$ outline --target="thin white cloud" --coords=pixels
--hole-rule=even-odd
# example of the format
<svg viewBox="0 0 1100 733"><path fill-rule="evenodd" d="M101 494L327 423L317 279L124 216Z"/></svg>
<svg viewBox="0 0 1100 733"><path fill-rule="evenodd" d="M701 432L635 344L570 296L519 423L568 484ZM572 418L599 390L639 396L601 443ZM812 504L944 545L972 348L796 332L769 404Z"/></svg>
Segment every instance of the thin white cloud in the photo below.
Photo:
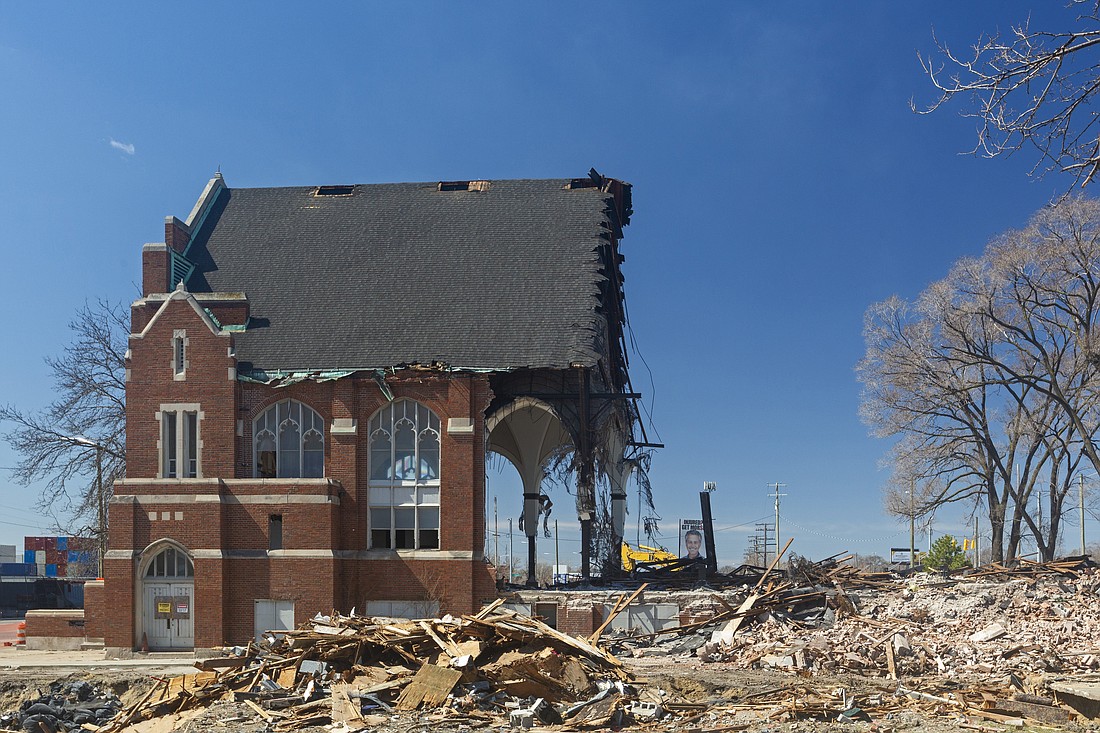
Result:
<svg viewBox="0 0 1100 733"><path fill-rule="evenodd" d="M112 138L110 141L111 146L128 154L129 155L135 155L135 146L131 143L122 143Z"/></svg>

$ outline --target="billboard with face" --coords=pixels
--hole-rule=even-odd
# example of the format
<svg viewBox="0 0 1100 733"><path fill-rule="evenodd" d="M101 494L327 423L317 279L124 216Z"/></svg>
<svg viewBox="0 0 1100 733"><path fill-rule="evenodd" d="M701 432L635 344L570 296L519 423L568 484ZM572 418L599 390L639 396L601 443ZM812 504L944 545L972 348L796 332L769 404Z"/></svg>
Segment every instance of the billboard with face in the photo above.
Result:
<svg viewBox="0 0 1100 733"><path fill-rule="evenodd" d="M683 550L682 558L692 560L699 559L704 557L704 539L701 520L681 520L681 547Z"/></svg>

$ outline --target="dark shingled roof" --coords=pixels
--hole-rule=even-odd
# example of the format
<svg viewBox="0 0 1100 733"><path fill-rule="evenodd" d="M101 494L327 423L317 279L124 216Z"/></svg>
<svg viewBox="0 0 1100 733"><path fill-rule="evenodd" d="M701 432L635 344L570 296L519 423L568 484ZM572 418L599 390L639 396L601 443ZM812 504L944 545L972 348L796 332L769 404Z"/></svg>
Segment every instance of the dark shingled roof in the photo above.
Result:
<svg viewBox="0 0 1100 733"><path fill-rule="evenodd" d="M600 307L601 265L598 250L617 229L612 194L595 187L569 189L569 180L494 180L485 191L439 191L437 183L356 185L347 196L317 196L317 187L222 189L186 255L197 266L186 286L193 292L245 292L251 305L250 327L235 337L240 366L269 371L363 369L438 362L453 368L504 370L519 368L563 368L573 364L593 365L606 348L606 329Z"/></svg>

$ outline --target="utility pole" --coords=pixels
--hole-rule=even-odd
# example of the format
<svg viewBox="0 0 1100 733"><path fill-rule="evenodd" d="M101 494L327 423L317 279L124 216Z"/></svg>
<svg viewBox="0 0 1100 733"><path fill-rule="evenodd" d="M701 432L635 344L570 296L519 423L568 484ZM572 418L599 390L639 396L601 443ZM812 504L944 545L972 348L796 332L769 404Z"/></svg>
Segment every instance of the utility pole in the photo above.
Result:
<svg viewBox="0 0 1100 733"><path fill-rule="evenodd" d="M916 566L915 558L915 498L914 494L915 488L915 482L912 478L910 481L909 498L910 537L910 545L909 566L911 571Z"/></svg>
<svg viewBox="0 0 1100 733"><path fill-rule="evenodd" d="M1037 488L1037 515L1038 535L1036 539L1036 562L1041 562L1046 561L1042 551L1043 541L1043 529L1042 506L1042 491L1041 486Z"/></svg>
<svg viewBox="0 0 1100 733"><path fill-rule="evenodd" d="M756 523L757 531L755 538L755 546L756 552L760 557L760 564L766 568L768 564L768 534L772 526L765 522L763 523Z"/></svg>
<svg viewBox="0 0 1100 733"><path fill-rule="evenodd" d="M787 495L779 492L780 487L786 486L785 483L774 482L775 516L775 535L775 557L778 558L780 554L780 549L779 545L780 539L780 497Z"/></svg>
<svg viewBox="0 0 1100 733"><path fill-rule="evenodd" d="M509 529L508 552L509 550L508 571L508 584L512 584L513 562L513 542L512 523L512 519L510 516L508 525Z"/></svg>
<svg viewBox="0 0 1100 733"><path fill-rule="evenodd" d="M497 568L497 572L499 573L500 558L499 549L499 540L500 536L499 531L499 522L497 510L497 497L493 496L494 522L494 567Z"/></svg>
<svg viewBox="0 0 1100 733"><path fill-rule="evenodd" d="M974 561L973 566L976 570L978 568L980 559L978 543L979 533L979 529L977 508L974 515Z"/></svg>
<svg viewBox="0 0 1100 733"><path fill-rule="evenodd" d="M553 576L554 584L557 585L557 577L560 566L560 551L558 529L558 520L555 520L554 538L555 542L555 566Z"/></svg>

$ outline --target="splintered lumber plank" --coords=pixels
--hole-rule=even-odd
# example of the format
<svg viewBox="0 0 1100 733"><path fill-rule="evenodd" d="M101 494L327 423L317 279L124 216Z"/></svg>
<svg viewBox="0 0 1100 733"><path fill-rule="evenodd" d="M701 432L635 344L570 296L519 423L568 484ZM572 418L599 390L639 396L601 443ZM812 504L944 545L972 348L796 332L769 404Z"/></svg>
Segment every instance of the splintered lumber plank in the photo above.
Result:
<svg viewBox="0 0 1100 733"><path fill-rule="evenodd" d="M894 646L892 641L893 635L891 633L890 642L886 643L885 648L886 657L888 668L889 679L897 679L897 673Z"/></svg>
<svg viewBox="0 0 1100 733"><path fill-rule="evenodd" d="M752 590L755 592L757 590L762 586L765 580L772 571L775 568L786 551L793 542L794 538L793 537L787 541L783 548L775 557L761 576Z"/></svg>
<svg viewBox="0 0 1100 733"><path fill-rule="evenodd" d="M248 657L237 657L232 657L207 659L199 659L194 662L193 666L202 671L209 671L219 669L233 669L247 666L253 660Z"/></svg>
<svg viewBox="0 0 1100 733"><path fill-rule="evenodd" d="M268 711L264 709L251 700L246 699L242 701L264 719L270 723L275 717Z"/></svg>
<svg viewBox="0 0 1100 733"><path fill-rule="evenodd" d="M648 583L643 583L627 598L622 603L617 603L604 622L589 636L588 642L592 644L597 643L602 633L609 624L634 600L648 587Z"/></svg>
<svg viewBox="0 0 1100 733"><path fill-rule="evenodd" d="M461 655L453 643L449 644L438 635L427 621L420 620L419 625L426 633L440 648L444 652L451 657L455 658Z"/></svg>
<svg viewBox="0 0 1100 733"><path fill-rule="evenodd" d="M345 684L332 684L331 689L331 718L333 723L357 723L362 721L358 699L353 702L350 697L349 692L353 689L351 685Z"/></svg>
<svg viewBox="0 0 1100 733"><path fill-rule="evenodd" d="M296 682L297 670L296 666L289 666L280 671L276 680L276 683L282 687L288 689L294 689Z"/></svg>
<svg viewBox="0 0 1100 733"><path fill-rule="evenodd" d="M745 599L737 610L734 618L729 621L722 631L731 635L735 634L748 616L750 610L754 607L761 596L753 592Z"/></svg>
<svg viewBox="0 0 1100 733"><path fill-rule="evenodd" d="M196 674L192 674L173 677L168 679L166 688L160 698L161 701L166 700L179 694L184 691L188 691L204 687L217 679L217 673L210 671Z"/></svg>
<svg viewBox="0 0 1100 733"><path fill-rule="evenodd" d="M497 598L496 600L482 608L479 612L473 615L473 618L478 619L483 619L487 617L505 602L505 598Z"/></svg>
<svg viewBox="0 0 1100 733"><path fill-rule="evenodd" d="M397 700L396 709L402 711L415 710L423 704L436 707L443 704L454 687L461 678L462 674L457 670L429 664L425 664L402 691Z"/></svg>

